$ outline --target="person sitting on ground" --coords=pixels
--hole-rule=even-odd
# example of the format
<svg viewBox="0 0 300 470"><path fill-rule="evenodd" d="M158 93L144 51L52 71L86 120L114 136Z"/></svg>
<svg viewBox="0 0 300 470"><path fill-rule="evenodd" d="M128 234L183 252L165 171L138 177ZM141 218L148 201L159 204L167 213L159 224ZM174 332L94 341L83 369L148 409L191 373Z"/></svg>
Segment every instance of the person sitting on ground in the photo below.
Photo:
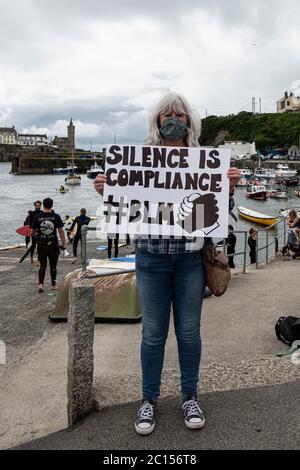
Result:
<svg viewBox="0 0 300 470"><path fill-rule="evenodd" d="M299 230L298 228L294 230L295 234L297 238L297 240L294 245L292 251L295 253L292 255L292 259L299 259L300 257L300 228Z"/></svg>
<svg viewBox="0 0 300 470"><path fill-rule="evenodd" d="M249 248L250 246L250 251L249 253L251 264L255 264L256 262L256 231L254 228L250 228L249 233L248 242Z"/></svg>
<svg viewBox="0 0 300 470"><path fill-rule="evenodd" d="M297 229L289 229L288 231L287 244L283 246L282 251L282 258L285 259L290 259L292 255L293 259L297 258L296 257L300 256L300 229L296 228Z"/></svg>
<svg viewBox="0 0 300 470"><path fill-rule="evenodd" d="M299 228L300 228L300 220L298 216L297 217L297 213L295 210L291 210L288 217L287 222L288 227L292 229Z"/></svg>

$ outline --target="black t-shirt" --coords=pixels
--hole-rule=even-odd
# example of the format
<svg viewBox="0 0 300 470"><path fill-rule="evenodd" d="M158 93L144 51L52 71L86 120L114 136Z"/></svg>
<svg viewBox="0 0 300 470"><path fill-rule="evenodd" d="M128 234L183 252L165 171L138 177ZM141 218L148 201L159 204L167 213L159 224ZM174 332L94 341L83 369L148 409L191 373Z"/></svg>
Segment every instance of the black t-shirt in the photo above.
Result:
<svg viewBox="0 0 300 470"><path fill-rule="evenodd" d="M39 214L43 212L41 209L35 209L28 217L28 223L31 229L32 227L33 229L32 225L35 217Z"/></svg>
<svg viewBox="0 0 300 470"><path fill-rule="evenodd" d="M61 228L63 227L63 223L60 216L53 212L50 213L46 212L42 212L35 216L32 224L32 228L36 231L36 235L38 243L53 244L58 244L57 229Z"/></svg>

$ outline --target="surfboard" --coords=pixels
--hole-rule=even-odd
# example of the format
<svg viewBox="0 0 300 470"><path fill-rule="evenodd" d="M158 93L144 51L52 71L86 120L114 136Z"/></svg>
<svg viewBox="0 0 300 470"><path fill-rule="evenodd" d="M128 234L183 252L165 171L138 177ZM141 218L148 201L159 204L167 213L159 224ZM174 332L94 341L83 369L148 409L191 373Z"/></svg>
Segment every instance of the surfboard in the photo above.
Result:
<svg viewBox="0 0 300 470"><path fill-rule="evenodd" d="M78 229L78 225L76 222L73 229L70 233L70 239L74 239L74 238L76 235Z"/></svg>
<svg viewBox="0 0 300 470"><path fill-rule="evenodd" d="M26 237L30 237L31 235L31 230L29 226L30 225L26 225L21 227L17 229L16 228L16 233L17 233L21 235Z"/></svg>

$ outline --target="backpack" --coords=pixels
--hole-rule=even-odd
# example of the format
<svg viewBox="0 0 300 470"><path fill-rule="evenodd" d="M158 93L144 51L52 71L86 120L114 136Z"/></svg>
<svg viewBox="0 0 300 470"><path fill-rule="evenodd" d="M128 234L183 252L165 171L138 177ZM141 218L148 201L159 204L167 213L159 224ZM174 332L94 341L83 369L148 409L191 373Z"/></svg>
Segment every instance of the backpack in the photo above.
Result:
<svg viewBox="0 0 300 470"><path fill-rule="evenodd" d="M300 340L300 318L295 317L291 316L281 316L278 320L275 326L275 330L277 338L286 344L291 345L296 340Z"/></svg>

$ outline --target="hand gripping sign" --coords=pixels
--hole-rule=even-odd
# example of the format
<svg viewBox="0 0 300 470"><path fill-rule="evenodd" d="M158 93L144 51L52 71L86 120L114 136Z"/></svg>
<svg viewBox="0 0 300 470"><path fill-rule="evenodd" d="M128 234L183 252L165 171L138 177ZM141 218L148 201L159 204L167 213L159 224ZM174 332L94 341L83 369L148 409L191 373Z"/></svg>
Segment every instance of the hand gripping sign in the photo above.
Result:
<svg viewBox="0 0 300 470"><path fill-rule="evenodd" d="M114 144L106 147L106 168L107 183L105 187L103 198L103 216L101 222L101 230L110 234L123 233L148 236L202 237L207 236L226 237L228 233L228 222L229 182L227 174L230 164L230 151L225 149L203 148L184 148L141 146L123 146Z"/></svg>

